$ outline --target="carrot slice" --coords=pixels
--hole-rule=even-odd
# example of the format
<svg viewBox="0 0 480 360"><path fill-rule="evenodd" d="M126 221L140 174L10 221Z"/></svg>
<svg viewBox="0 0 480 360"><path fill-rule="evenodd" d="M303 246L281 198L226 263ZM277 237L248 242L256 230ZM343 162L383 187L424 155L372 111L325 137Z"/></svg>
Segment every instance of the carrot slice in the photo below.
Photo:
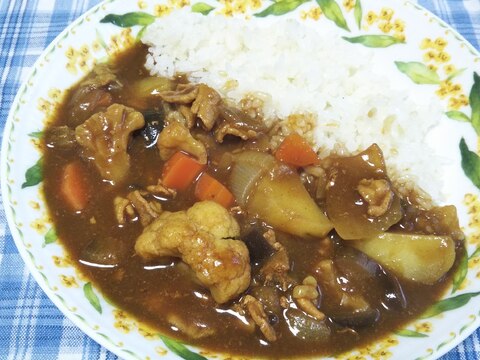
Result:
<svg viewBox="0 0 480 360"><path fill-rule="evenodd" d="M90 198L90 193L88 183L88 178L82 163L78 161L74 161L74 162L67 164L63 169L60 186L60 194L71 209L75 211L82 211L87 205Z"/></svg>
<svg viewBox="0 0 480 360"><path fill-rule="evenodd" d="M305 139L301 136L295 133L287 136L284 140L280 145L275 153L275 157L279 160L288 164L301 167L311 165L318 164L319 162L318 156Z"/></svg>
<svg viewBox="0 0 480 360"><path fill-rule="evenodd" d="M192 184L197 177L203 170L205 166L199 163L189 155L181 152L176 152L164 165L162 174L163 184L171 189L184 190L191 184Z"/></svg>
<svg viewBox="0 0 480 360"><path fill-rule="evenodd" d="M211 200L216 202L226 208L228 208L232 206L234 202L234 197L232 193L222 184L214 178L206 173L202 174L197 183L195 189L195 194L196 198L202 201L205 200Z"/></svg>

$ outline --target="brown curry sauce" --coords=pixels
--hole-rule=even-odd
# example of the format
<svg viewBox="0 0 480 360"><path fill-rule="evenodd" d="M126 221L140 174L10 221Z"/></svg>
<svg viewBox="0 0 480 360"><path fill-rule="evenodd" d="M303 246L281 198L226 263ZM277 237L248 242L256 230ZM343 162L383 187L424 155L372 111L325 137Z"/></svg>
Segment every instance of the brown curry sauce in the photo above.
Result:
<svg viewBox="0 0 480 360"><path fill-rule="evenodd" d="M156 147L145 148L145 139L137 134L133 136L129 148L132 166L123 185L114 187L102 180L95 166L81 157L78 147L64 148L46 145L44 159L45 195L58 235L77 267L116 305L160 332L187 342L221 352L256 357L284 358L294 356L333 355L371 342L401 328L417 317L443 294L449 285L453 269L434 285L425 285L398 278L398 284L389 280L390 274L376 270L366 277L357 261L350 261L357 256L334 232L329 236L330 241L304 239L276 231L277 239L287 250L291 265L290 276L299 284L305 276L312 274L312 269L318 261L333 257L333 261L339 261L341 275L349 279L349 291L361 294L378 310L375 321L360 319L334 321L330 318L326 321L332 332L328 340L306 340L293 335L284 319L286 309L274 314L269 312L269 319L280 339L270 343L265 340L258 328L254 329L240 321L232 302L220 305L213 301L208 291L195 280L188 268L177 259L170 258L146 262L134 253L134 245L143 228L138 221L121 225L117 223L112 207L113 199L119 194L123 196L133 189L154 184L161 175L163 163ZM91 196L88 207L80 213L75 213L66 207L58 189L61 170L65 164L79 159L85 164ZM143 66L147 48L136 46L112 60L115 73L123 87L110 91L113 102L136 106L126 84L149 75ZM189 338L169 323L167 313L188 324L199 324L212 330L213 335L198 339ZM72 119L70 108L78 88L74 86L69 92L50 127L82 123L82 119ZM84 252L99 249L123 260L114 268L93 266L84 261ZM175 211L187 208L196 202L192 187L172 199L158 197L164 210ZM251 255L253 286L246 292L254 293L259 271L269 252L260 245L248 248L259 252ZM221 153L246 146L237 139L227 139L224 143L209 149L210 158L219 158ZM418 216L409 211L397 228L417 229ZM336 311L329 308L329 299L321 296L319 309L328 314ZM154 96L141 105L147 109L156 109L159 101ZM251 221L242 216L236 216L243 230L249 228ZM224 176L214 163L208 163L209 174ZM292 303L291 290L283 292L276 287L276 295L283 295ZM391 304L385 301L385 292L395 295ZM361 326L351 325L351 321L367 322ZM459 241L457 252L464 250ZM256 144L251 142L248 147L255 148Z"/></svg>

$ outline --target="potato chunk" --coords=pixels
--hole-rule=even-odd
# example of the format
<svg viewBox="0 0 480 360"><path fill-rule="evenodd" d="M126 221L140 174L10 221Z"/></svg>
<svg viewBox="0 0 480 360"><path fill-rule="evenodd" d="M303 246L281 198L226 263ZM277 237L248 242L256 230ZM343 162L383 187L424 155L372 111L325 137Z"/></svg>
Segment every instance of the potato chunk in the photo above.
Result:
<svg viewBox="0 0 480 360"><path fill-rule="evenodd" d="M408 279L414 281L426 284L433 284L446 274L453 265L455 258L455 245L453 240L448 236L422 235L411 234L385 233L368 239L348 242L348 244L363 252L383 266L397 275Z"/></svg>
<svg viewBox="0 0 480 360"><path fill-rule="evenodd" d="M311 197L302 183L298 174L286 166L280 166L270 174L263 177L258 183L257 187L253 191L248 202L247 209L249 213L254 214L275 228L300 237L324 237L332 228L332 224Z"/></svg>

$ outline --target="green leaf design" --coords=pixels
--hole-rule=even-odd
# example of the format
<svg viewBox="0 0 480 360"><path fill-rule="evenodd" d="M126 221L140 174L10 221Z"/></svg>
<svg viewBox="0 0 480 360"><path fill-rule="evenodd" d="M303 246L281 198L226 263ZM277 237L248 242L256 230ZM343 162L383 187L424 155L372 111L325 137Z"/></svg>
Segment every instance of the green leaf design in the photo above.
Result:
<svg viewBox="0 0 480 360"><path fill-rule="evenodd" d="M462 69L459 69L450 74L446 79L446 81L450 81L456 77L461 74L467 69L464 68L460 68Z"/></svg>
<svg viewBox="0 0 480 360"><path fill-rule="evenodd" d="M122 349L121 351L125 353L130 355L139 360L143 360L144 359L137 354L132 351L131 351L127 349Z"/></svg>
<svg viewBox="0 0 480 360"><path fill-rule="evenodd" d="M271 15L278 16L283 15L292 11L304 3L311 0L282 0L277 2L276 2L271 5L262 11L253 15L256 17L265 17Z"/></svg>
<svg viewBox="0 0 480 360"><path fill-rule="evenodd" d="M43 131L36 131L38 132L34 132L27 134L31 137L34 138L41 139L43 135Z"/></svg>
<svg viewBox="0 0 480 360"><path fill-rule="evenodd" d="M351 43L359 44L363 45L367 47L376 48L385 48L397 44L401 44L405 42L389 35L361 35L363 36L351 37L341 37L345 40Z"/></svg>
<svg viewBox="0 0 480 360"><path fill-rule="evenodd" d="M480 135L480 77L475 71L473 76L474 80L474 83L471 89L469 96L469 101L471 108L471 121L474 128L477 134Z"/></svg>
<svg viewBox="0 0 480 360"><path fill-rule="evenodd" d="M438 345L436 350L438 351L443 347L448 344L456 338L456 334L452 332L450 334L450 338L444 341Z"/></svg>
<svg viewBox="0 0 480 360"><path fill-rule="evenodd" d="M102 312L102 308L98 297L93 290L92 284L89 282L85 284L83 288L84 294L87 299L94 308L101 314Z"/></svg>
<svg viewBox="0 0 480 360"><path fill-rule="evenodd" d="M465 174L473 183L476 187L480 189L480 157L476 153L469 150L464 139L462 138L459 145L461 154L461 165L463 169Z"/></svg>
<svg viewBox="0 0 480 360"><path fill-rule="evenodd" d="M25 181L22 185L22 189L27 187L34 186L40 183L43 179L43 158L40 158L33 166L28 169L27 170L25 174Z"/></svg>
<svg viewBox="0 0 480 360"><path fill-rule="evenodd" d="M466 324L462 326L459 332L459 334L461 334L469 327L475 322L476 318L476 316L475 315L471 315L469 316L470 320L467 324Z"/></svg>
<svg viewBox="0 0 480 360"><path fill-rule="evenodd" d="M411 330L406 329L402 329L395 332L396 335L404 337L408 337L421 338L428 337L428 335L423 333L418 332Z"/></svg>
<svg viewBox="0 0 480 360"><path fill-rule="evenodd" d="M450 298L444 299L438 302L429 308L426 312L422 314L421 318L424 319L432 317L442 313L448 311L456 309L465 305L474 297L480 295L480 292L475 292L473 293L467 293L455 296Z"/></svg>
<svg viewBox="0 0 480 360"><path fill-rule="evenodd" d="M44 242L43 247L47 245L55 242L58 238L58 237L54 228L53 227L49 229L44 238Z"/></svg>
<svg viewBox="0 0 480 360"><path fill-rule="evenodd" d="M339 6L335 0L316 0L326 18L332 21L339 27L347 31L350 31L342 12Z"/></svg>
<svg viewBox="0 0 480 360"><path fill-rule="evenodd" d="M201 2L194 4L191 9L192 9L192 12L196 13L200 13L204 15L208 15L211 11L215 9L214 7L208 4Z"/></svg>
<svg viewBox="0 0 480 360"><path fill-rule="evenodd" d="M162 340L168 349L169 349L176 354L182 358L186 360L207 360L206 358L198 354L191 351L182 344L174 340L162 335L159 335Z"/></svg>
<svg viewBox="0 0 480 360"><path fill-rule="evenodd" d="M148 27L149 26L143 26L137 34L136 39L137 42L139 42L143 36L145 32Z"/></svg>
<svg viewBox="0 0 480 360"><path fill-rule="evenodd" d="M480 246L470 255L469 259L470 259L480 256Z"/></svg>
<svg viewBox="0 0 480 360"><path fill-rule="evenodd" d="M354 8L354 18L355 18L358 29L361 29L361 24L363 13L363 12L361 4L361 0L356 0Z"/></svg>
<svg viewBox="0 0 480 360"><path fill-rule="evenodd" d="M108 46L104 40L100 32L96 28L96 39L102 47L103 49L107 51L108 50Z"/></svg>
<svg viewBox="0 0 480 360"><path fill-rule="evenodd" d="M131 27L137 25L146 26L152 24L156 18L152 15L144 12L131 12L121 15L113 14L109 14L99 21L102 23L111 23L117 26L122 27Z"/></svg>
<svg viewBox="0 0 480 360"><path fill-rule="evenodd" d="M436 71L429 68L424 64L419 62L404 62L396 61L395 64L400 71L408 76L414 83L419 84L440 84L440 78Z"/></svg>
<svg viewBox="0 0 480 360"><path fill-rule="evenodd" d="M453 281L452 294L456 292L459 288L465 279L467 275L468 269L468 255L466 251L463 251L463 252L460 259L459 265L454 275L453 276Z"/></svg>
<svg viewBox="0 0 480 360"><path fill-rule="evenodd" d="M471 121L469 117L464 113L460 111L449 111L445 113L447 117L448 117L453 120L461 122L469 122Z"/></svg>

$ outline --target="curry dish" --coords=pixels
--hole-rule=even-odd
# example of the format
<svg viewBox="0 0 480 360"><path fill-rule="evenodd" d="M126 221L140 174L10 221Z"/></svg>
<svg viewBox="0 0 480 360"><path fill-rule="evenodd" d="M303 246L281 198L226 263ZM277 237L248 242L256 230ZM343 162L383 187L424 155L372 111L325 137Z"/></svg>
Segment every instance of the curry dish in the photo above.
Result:
<svg viewBox="0 0 480 360"><path fill-rule="evenodd" d="M374 144L358 154L318 158L303 131L284 133L275 122L266 126L257 100L253 97L234 105L207 85L190 83L186 74L170 79L150 76L143 66L148 48L138 45L105 64L98 64L92 72L71 89L45 133L45 194L58 234L79 269L101 289L107 298L152 327L172 337L217 351L248 356L277 358L320 355L334 355L375 340L401 328L435 302L447 288L457 260L464 249L455 206L433 206L427 196L413 187L400 186L388 177L381 149Z"/></svg>

